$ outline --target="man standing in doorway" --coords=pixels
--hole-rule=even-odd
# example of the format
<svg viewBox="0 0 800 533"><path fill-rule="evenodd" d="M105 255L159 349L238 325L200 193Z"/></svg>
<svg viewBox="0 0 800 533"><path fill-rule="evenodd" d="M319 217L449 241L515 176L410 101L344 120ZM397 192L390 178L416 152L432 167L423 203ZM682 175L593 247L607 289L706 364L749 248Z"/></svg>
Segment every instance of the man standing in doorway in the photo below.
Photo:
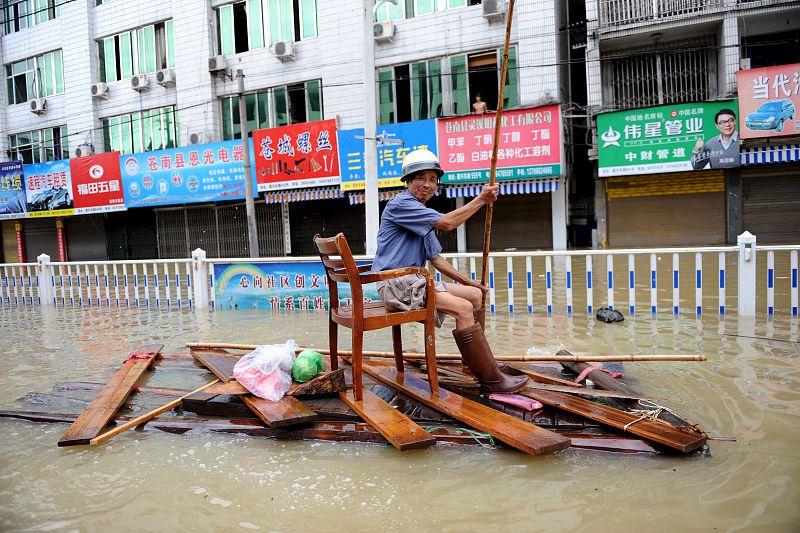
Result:
<svg viewBox="0 0 800 533"><path fill-rule="evenodd" d="M487 105L483 100L482 102L482 97L480 93L475 94L475 102L472 104L473 114L477 114L481 115L487 113L488 109Z"/></svg>

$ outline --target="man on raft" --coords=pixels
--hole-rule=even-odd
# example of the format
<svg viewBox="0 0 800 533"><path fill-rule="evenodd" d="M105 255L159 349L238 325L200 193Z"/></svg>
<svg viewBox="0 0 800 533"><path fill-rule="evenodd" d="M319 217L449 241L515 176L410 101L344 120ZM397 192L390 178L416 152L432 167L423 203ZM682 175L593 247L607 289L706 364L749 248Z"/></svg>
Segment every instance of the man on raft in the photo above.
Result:
<svg viewBox="0 0 800 533"><path fill-rule="evenodd" d="M401 180L406 183L406 190L394 197L387 205L382 215L377 240L377 251L373 265L373 271L412 267L424 267L429 260L437 270L460 284L435 282L435 305L437 313L437 326L441 326L442 313L455 317L456 327L452 332L464 362L487 391L508 393L518 391L529 379L525 376L509 376L501 371L486 340L483 329L484 313L482 306L483 294L489 289L477 281L472 280L460 272L441 256L442 247L433 230L451 231L464 223L484 206L496 201L499 187L486 185L478 196L463 206L444 214L424 206L435 194L443 172L437 156L428 150L413 150L403 159ZM399 278L378 282L377 289L386 308L395 311L420 308L425 305L425 277L418 274L410 274Z"/></svg>

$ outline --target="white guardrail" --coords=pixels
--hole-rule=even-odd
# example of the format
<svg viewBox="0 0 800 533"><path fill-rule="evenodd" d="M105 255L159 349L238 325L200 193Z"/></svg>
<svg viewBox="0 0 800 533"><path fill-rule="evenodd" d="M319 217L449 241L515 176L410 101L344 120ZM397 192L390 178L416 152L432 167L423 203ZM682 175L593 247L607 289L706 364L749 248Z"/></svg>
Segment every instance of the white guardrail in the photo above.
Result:
<svg viewBox="0 0 800 533"><path fill-rule="evenodd" d="M490 254L488 266L488 310L492 313L506 311L511 314L518 312L523 298L515 293L517 280L525 290L525 312L568 316L580 311L592 315L599 306L625 309L629 314L662 312L668 309L676 316L685 311L698 315L710 311L723 315L735 308L740 316L753 316L759 311L772 315L784 311L798 317L798 253L800 245L756 247L756 238L746 232L738 237L738 246L683 248L517 252L497 252ZM47 254L39 256L37 263L0 264L0 302L3 308L43 305L62 307L150 307L168 309L216 307L213 272L214 263L277 263L318 262L318 258L265 258L207 259L204 250L196 249L190 259L118 261L52 262ZM480 252L443 255L473 279L479 277ZM505 284L497 283L497 262L505 271ZM766 268L756 260L766 256Z"/></svg>

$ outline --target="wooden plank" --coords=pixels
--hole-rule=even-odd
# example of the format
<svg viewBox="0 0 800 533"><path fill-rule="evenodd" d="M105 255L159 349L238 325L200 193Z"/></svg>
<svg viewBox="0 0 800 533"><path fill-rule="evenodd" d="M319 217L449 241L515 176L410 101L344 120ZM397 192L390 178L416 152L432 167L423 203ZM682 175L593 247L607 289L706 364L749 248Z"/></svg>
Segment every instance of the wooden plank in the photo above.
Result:
<svg viewBox="0 0 800 533"><path fill-rule="evenodd" d="M291 396L302 396L328 394L342 392L346 390L345 373L343 368L337 369L339 370L324 373L319 375L313 379L303 383L293 382L287 394Z"/></svg>
<svg viewBox="0 0 800 533"><path fill-rule="evenodd" d="M541 402L590 419L598 422L686 453L701 447L707 440L707 436L702 433L687 432L661 422L657 422L646 419L639 420L641 415L627 412L593 402L585 399L554 391L535 390L523 392L525 396L535 399Z"/></svg>
<svg viewBox="0 0 800 533"><path fill-rule="evenodd" d="M606 390L611 390L631 394L635 394L634 390L624 383L604 372L596 370L587 373L587 378L594 382L596 387ZM562 366L569 369L577 375L592 366L586 363L562 362ZM568 356L572 355L568 350L561 350L556 354Z"/></svg>
<svg viewBox="0 0 800 533"><path fill-rule="evenodd" d="M239 396L246 405L266 424L271 428L276 428L313 421L317 418L317 414L296 398L289 396L285 396L276 402L264 399L251 394L244 394Z"/></svg>
<svg viewBox="0 0 800 533"><path fill-rule="evenodd" d="M368 389L363 389L363 397L362 401L356 401L352 389L339 394L340 400L368 423L384 437L388 442L401 451L435 445L436 439L431 434L398 410L394 408Z"/></svg>
<svg viewBox="0 0 800 533"><path fill-rule="evenodd" d="M629 399L637 400L641 399L646 400L660 400L659 398L647 397L641 395L615 391L583 387L579 388L537 383L535 384L530 384L523 388L522 392L529 390L545 390L558 392L562 392L584 396L602 398Z"/></svg>
<svg viewBox="0 0 800 533"><path fill-rule="evenodd" d="M240 358L223 352L219 350L192 350L192 354L195 359L212 372L224 383L228 383L236 378L233 377L233 367Z"/></svg>
<svg viewBox="0 0 800 533"><path fill-rule="evenodd" d="M393 365L382 362L365 360L363 366L364 372L409 396L480 431L487 433L509 445L532 455L539 455L558 451L570 447L570 440L562 436L458 395L441 388L436 393L432 392L427 382L409 374L399 374Z"/></svg>
<svg viewBox="0 0 800 533"><path fill-rule="evenodd" d="M539 383L549 384L575 388L583 388L583 385L567 380L552 376L529 370L513 364L507 363L507 368L512 370L509 374L517 373L526 375L531 378L532 381Z"/></svg>
<svg viewBox="0 0 800 533"><path fill-rule="evenodd" d="M113 418L116 413L126 400L135 386L136 382L152 363L159 352L163 349L163 345L145 345L126 359L122 366L62 436L58 442L58 446L88 445L92 438L96 437Z"/></svg>

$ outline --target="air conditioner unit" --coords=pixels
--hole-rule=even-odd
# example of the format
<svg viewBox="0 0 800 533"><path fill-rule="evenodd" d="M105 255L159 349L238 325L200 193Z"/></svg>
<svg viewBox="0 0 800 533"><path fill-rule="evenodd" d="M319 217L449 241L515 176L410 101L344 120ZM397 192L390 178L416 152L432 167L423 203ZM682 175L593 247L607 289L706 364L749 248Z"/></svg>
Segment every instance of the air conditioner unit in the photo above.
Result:
<svg viewBox="0 0 800 533"><path fill-rule="evenodd" d="M75 153L76 157L85 157L95 154L93 145L89 144L81 144L76 148Z"/></svg>
<svg viewBox="0 0 800 533"><path fill-rule="evenodd" d="M224 56L213 56L208 59L208 66L209 72L216 73L214 72L226 71L226 62Z"/></svg>
<svg viewBox="0 0 800 533"><path fill-rule="evenodd" d="M139 74L132 77L130 81L131 83L131 88L137 91L144 91L149 89L149 78L144 74Z"/></svg>
<svg viewBox="0 0 800 533"><path fill-rule="evenodd" d="M107 99L109 91L107 84L103 82L99 82L91 85L91 93L92 97L96 98L100 98Z"/></svg>
<svg viewBox="0 0 800 533"><path fill-rule="evenodd" d="M164 87L175 87L175 75L173 69L165 69L159 70L156 74L156 80L158 84Z"/></svg>
<svg viewBox="0 0 800 533"><path fill-rule="evenodd" d="M482 5L483 17L487 19L489 22L505 20L506 10L505 0L483 0Z"/></svg>
<svg viewBox="0 0 800 533"><path fill-rule="evenodd" d="M395 34L395 24L391 21L385 21L383 22L377 22L373 24L373 33L375 41L379 43L387 43L392 42Z"/></svg>
<svg viewBox="0 0 800 533"><path fill-rule="evenodd" d="M274 44L273 48L273 52L276 57L282 61L290 61L295 59L294 48L294 43L291 41L279 41Z"/></svg>
<svg viewBox="0 0 800 533"><path fill-rule="evenodd" d="M46 113L46 98L37 98L29 101L29 110L33 113L40 115Z"/></svg>
<svg viewBox="0 0 800 533"><path fill-rule="evenodd" d="M188 137L188 141L190 145L206 144L207 140L207 136L206 133L202 131L196 132L190 132Z"/></svg>

